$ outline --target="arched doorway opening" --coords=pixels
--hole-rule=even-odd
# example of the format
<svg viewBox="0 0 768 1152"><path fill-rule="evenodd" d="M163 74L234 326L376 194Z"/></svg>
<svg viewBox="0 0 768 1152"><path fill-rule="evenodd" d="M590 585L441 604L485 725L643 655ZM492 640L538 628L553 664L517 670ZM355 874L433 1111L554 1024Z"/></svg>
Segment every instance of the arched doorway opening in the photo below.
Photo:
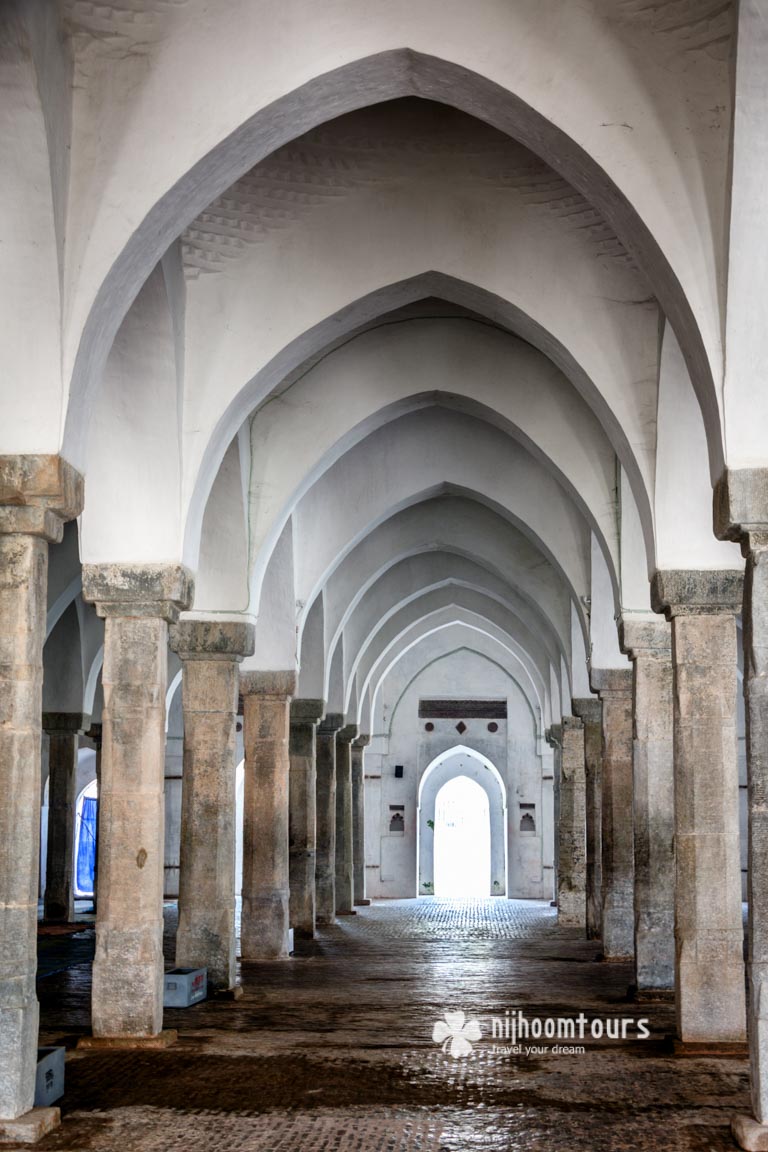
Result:
<svg viewBox="0 0 768 1152"><path fill-rule="evenodd" d="M434 828L434 894L439 897L455 898L486 897L491 891L490 813L487 794L477 783L466 776L458 776L442 785L436 797Z"/></svg>
<svg viewBox="0 0 768 1152"><path fill-rule="evenodd" d="M492 762L480 753L463 745L456 745L437 756L427 767L420 782L418 817L418 895L502 897L507 894L507 816L506 789L502 777Z"/></svg>

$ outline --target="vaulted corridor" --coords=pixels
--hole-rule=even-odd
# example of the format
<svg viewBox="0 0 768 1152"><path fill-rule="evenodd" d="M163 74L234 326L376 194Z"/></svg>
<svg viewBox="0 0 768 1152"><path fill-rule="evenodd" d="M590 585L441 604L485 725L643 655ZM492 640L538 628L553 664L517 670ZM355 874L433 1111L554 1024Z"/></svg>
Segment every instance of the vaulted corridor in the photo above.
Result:
<svg viewBox="0 0 768 1152"><path fill-rule="evenodd" d="M305 943L295 961L242 965L243 996L237 1003L208 1001L191 1009L166 1011L166 1026L179 1029L179 1041L167 1051L73 1051L73 1043L90 1028L90 965L82 959L83 936L73 942L75 966L39 981L43 1042L66 1040L69 1050L62 1127L43 1141L42 1148L96 1152L219 1152L331 1152L469 1152L473 1149L591 1150L716 1150L730 1148L729 1117L749 1103L746 1059L675 1058L666 1051L664 1038L673 1028L673 1005L627 1002L632 965L596 961L597 945L556 924L556 912L542 901L421 899L375 903ZM491 1037L491 1018L505 1019L505 1011L533 1018L578 1018L611 1021L648 1019L649 1039L585 1040L581 1055L555 1054L553 1040L527 1041L547 1053L510 1055L511 1041ZM457 1010L478 1021L483 1033L469 1056L454 1058L431 1038L436 1021ZM166 905L166 946L172 940L176 909Z"/></svg>

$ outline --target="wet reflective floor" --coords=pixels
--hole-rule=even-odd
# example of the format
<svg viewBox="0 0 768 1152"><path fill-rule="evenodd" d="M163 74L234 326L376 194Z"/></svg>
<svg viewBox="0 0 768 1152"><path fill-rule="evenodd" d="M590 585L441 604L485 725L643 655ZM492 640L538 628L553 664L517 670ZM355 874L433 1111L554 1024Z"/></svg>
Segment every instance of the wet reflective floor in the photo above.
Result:
<svg viewBox="0 0 768 1152"><path fill-rule="evenodd" d="M71 968L60 939L51 973L40 980L42 1042L68 1044L62 1127L40 1144L40 1148L105 1152L290 1152L473 1152L477 1150L617 1150L732 1150L728 1124L732 1112L748 1110L747 1062L741 1059L677 1058L668 1054L663 1039L672 1029L672 1006L629 1003L630 966L598 962L596 946L557 926L553 910L543 903L499 899L450 901L427 899L378 903L340 921L289 961L242 965L243 999L166 1011L166 1026L179 1029L178 1044L164 1051L75 1052L74 1043L89 1027L90 967L86 934L72 937ZM512 1022L520 1027L518 1012L543 1034L513 1041ZM176 909L166 907L167 943L171 959Z"/></svg>

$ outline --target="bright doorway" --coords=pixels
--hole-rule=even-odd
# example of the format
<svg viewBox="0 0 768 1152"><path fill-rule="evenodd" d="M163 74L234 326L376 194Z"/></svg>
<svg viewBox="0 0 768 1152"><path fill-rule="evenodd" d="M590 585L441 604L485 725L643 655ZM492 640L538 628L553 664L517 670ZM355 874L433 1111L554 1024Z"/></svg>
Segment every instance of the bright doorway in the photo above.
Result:
<svg viewBox="0 0 768 1152"><path fill-rule="evenodd" d="M479 784L465 776L457 776L442 786L436 797L434 831L434 891L436 896L447 898L488 897L491 893L491 843L489 806L487 793Z"/></svg>

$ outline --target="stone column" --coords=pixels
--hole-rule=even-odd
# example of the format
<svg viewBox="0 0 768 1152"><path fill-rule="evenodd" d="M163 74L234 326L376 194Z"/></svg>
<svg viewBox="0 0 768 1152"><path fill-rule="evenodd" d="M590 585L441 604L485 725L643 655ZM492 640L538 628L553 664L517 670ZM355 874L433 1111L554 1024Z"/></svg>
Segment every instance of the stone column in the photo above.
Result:
<svg viewBox="0 0 768 1152"><path fill-rule="evenodd" d="M368 906L370 902L365 895L365 796L364 773L364 749L370 742L370 735L360 735L353 742L351 748L353 832L353 877L354 905L359 906Z"/></svg>
<svg viewBox="0 0 768 1152"><path fill-rule="evenodd" d="M586 933L588 939L598 940L602 938L602 839L601 830L602 796L602 707L598 698L582 698L572 700L573 712L584 722L586 857Z"/></svg>
<svg viewBox="0 0 768 1152"><path fill-rule="evenodd" d="M568 716L562 719L561 753L558 873L557 895L558 921L561 925L586 928L586 850L584 726L580 719Z"/></svg>
<svg viewBox="0 0 768 1152"><path fill-rule="evenodd" d="M182 698L184 729L178 931L176 938L176 966L181 967L205 967L208 971L208 986L214 992L223 993L234 989L236 980L235 909L235 826L236 722L238 703L238 666L241 659L254 651L254 627L246 623L188 619L176 624L171 631L171 647L182 660Z"/></svg>
<svg viewBox="0 0 768 1152"><path fill-rule="evenodd" d="M545 732L545 739L547 743L553 750L553 812L554 834L554 897L549 904L554 907L558 907L558 886L560 845L559 840L560 816L561 756L562 724L551 725Z"/></svg>
<svg viewBox="0 0 768 1152"><path fill-rule="evenodd" d="M358 730L356 725L347 725L338 731L336 739L336 839L335 862L335 898L337 915L349 915L354 913L353 846L352 760L351 743L357 736Z"/></svg>
<svg viewBox="0 0 768 1152"><path fill-rule="evenodd" d="M79 737L89 723L89 718L77 713L43 713L42 726L49 738L49 781L48 830L46 864L46 886L44 900L44 915L47 922L74 922L74 871L76 783Z"/></svg>
<svg viewBox="0 0 768 1152"><path fill-rule="evenodd" d="M343 715L332 713L327 715L317 727L316 746L316 802L317 824L316 885L316 920L318 925L334 924L336 905L335 880L336 858L336 734L343 724Z"/></svg>
<svg viewBox="0 0 768 1152"><path fill-rule="evenodd" d="M92 723L85 734L93 742L96 754L95 761L97 796L97 823L94 831L95 845L93 887L93 913L97 913L98 897L98 869L99 853L98 814L101 798L101 769L102 747L102 723Z"/></svg>
<svg viewBox="0 0 768 1152"><path fill-rule="evenodd" d="M652 605L672 620L676 873L676 997L678 1038L686 1044L745 1042L745 1008L739 831L736 698L737 686L736 615L742 603L742 573L735 571L656 572L652 585Z"/></svg>
<svg viewBox="0 0 768 1152"><path fill-rule="evenodd" d="M290 919L296 936L309 939L314 938L316 910L315 901L316 837L316 726L324 712L324 701L313 699L292 700L290 711L290 735L289 748L290 768L289 791L289 845Z"/></svg>
<svg viewBox="0 0 768 1152"><path fill-rule="evenodd" d="M599 693L602 706L602 823L601 836L602 858L602 917L604 958L609 961L630 959L633 955L634 939L633 893L634 889L633 804L632 689L632 670L628 669L591 669L591 687Z"/></svg>
<svg viewBox="0 0 768 1152"><path fill-rule="evenodd" d="M33 1109L38 1043L38 1005L35 988L39 875L42 686L47 597L48 543L62 540L64 521L74 518L82 510L82 481L77 473L57 456L0 456L0 798L0 1054L0 1137L33 1142L58 1123L58 1108Z"/></svg>
<svg viewBox="0 0 768 1152"><path fill-rule="evenodd" d="M628 654L633 663L633 753L635 983L639 993L673 989L675 957L674 933L675 880L673 712L671 630L666 622L627 619L620 626L622 650Z"/></svg>
<svg viewBox="0 0 768 1152"><path fill-rule="evenodd" d="M161 1036L163 1017L163 982L164 774L168 626L191 601L193 588L189 573L179 566L86 565L83 570L83 595L105 620L103 691L101 795L99 799L100 893L96 925L96 950L93 968L92 1003L93 1038L86 1038L87 1044L148 1043L154 1046L173 1039L173 1033Z"/></svg>
<svg viewBox="0 0 768 1152"><path fill-rule="evenodd" d="M291 698L295 688L295 673L287 671L242 673L241 690L244 700L244 726L245 768L241 953L244 960L279 959L289 956L289 715Z"/></svg>

